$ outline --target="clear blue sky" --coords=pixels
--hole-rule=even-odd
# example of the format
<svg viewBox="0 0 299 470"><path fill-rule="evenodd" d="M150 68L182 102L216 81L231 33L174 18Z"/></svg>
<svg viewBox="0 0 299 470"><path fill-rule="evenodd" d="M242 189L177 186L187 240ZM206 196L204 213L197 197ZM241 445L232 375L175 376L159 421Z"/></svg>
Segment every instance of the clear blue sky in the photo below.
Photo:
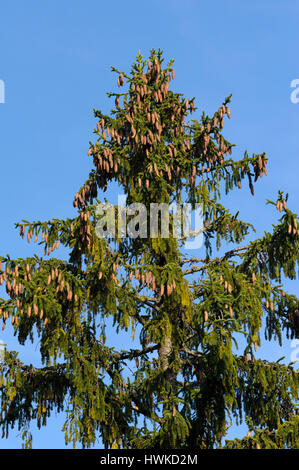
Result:
<svg viewBox="0 0 299 470"><path fill-rule="evenodd" d="M246 148L250 154L264 151L269 155L268 176L257 183L255 198L251 197L247 188L242 191L236 190L233 197L229 198L230 207L240 210L240 217L256 225L259 236L265 228L270 231L278 213L265 204L266 198L275 199L279 188L290 193L289 206L298 213L299 104L290 102L291 81L299 77L299 2L295 0L253 0L249 2L215 0L211 2L201 0L123 1L106 2L69 0L48 2L16 0L12 2L2 2L0 13L0 78L5 84L5 103L0 104L1 214L0 246L2 255L8 253L13 257L30 256L34 250L19 238L13 224L21 219L42 220L71 216L75 213L72 204L73 196L88 174L90 162L87 156L88 142L93 139L94 120L93 107L108 112L111 106L105 92L116 90L115 76L110 71L111 64L127 72L139 49L145 57L153 47L163 49L167 59L174 58L176 72L175 89L190 98L195 96L199 111L214 112L226 96L232 93L232 120L226 123L224 136L236 144L235 158L241 157ZM56 430L62 423L61 418L52 418L47 427L34 435L34 448L64 448L64 436ZM9 328L0 336L10 348L20 351L23 359L32 363L37 354L36 345L19 347ZM281 349L273 343L264 346L263 354L266 359L277 359L283 355L289 363L292 349L287 339ZM21 442L14 430L9 439L0 441L0 448L20 448ZM299 295L298 282L287 283L288 289Z"/></svg>

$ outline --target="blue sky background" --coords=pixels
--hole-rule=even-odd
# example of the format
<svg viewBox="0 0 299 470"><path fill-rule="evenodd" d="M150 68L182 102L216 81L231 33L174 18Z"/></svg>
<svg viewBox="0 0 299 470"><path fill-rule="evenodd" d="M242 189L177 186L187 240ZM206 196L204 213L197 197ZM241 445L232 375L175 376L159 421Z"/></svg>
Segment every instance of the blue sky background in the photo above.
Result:
<svg viewBox="0 0 299 470"><path fill-rule="evenodd" d="M298 0L253 0L247 3L234 0L208 2L200 0L126 1L103 2L70 0L45 2L17 0L13 2L2 2L0 12L0 78L5 84L5 103L0 105L1 211L0 247L2 256L8 253L13 257L30 256L35 248L19 238L13 223L22 220L47 220L75 215L72 205L73 196L86 178L91 167L87 152L95 124L93 108L108 112L112 106L105 92L117 90L115 76L110 71L111 65L127 72L139 49L145 58L153 47L163 49L166 59L175 58L176 79L172 86L190 98L196 95L197 119L203 110L212 115L225 97L232 93L231 120L226 122L224 132L226 138L237 145L233 156L240 159L246 149L251 154L265 151L269 157L268 176L256 183L254 199L247 188L237 190L227 199L231 208L240 211L240 217L255 224L259 237L277 220L277 211L265 205L266 197L276 201L278 188L290 194L288 206L298 213L299 104L290 102L291 81L299 77L299 31L298 27L299 5ZM58 432L64 420L53 416L46 428L34 433L34 448L64 448L64 435ZM11 327L0 334L9 349L19 350L23 360L34 362L38 356L36 345L21 347L13 336ZM272 343L266 344L259 353L262 357L273 360L285 355L288 363L293 350L290 341L285 340L282 348ZM13 431L8 440L0 440L0 448L16 448L22 445L17 431ZM287 290L299 295L298 281L286 283ZM234 428L229 435L242 435L245 431Z"/></svg>

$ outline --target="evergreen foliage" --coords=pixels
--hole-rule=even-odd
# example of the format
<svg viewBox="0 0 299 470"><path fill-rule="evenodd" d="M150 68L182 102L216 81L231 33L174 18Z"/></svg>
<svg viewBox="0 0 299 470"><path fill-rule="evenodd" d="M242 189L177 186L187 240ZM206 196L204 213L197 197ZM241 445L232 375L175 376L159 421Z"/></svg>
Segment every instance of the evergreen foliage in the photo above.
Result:
<svg viewBox="0 0 299 470"><path fill-rule="evenodd" d="M187 117L195 111L195 98L188 99L169 88L174 77L173 60L164 66L162 50L152 50L147 62L139 53L128 74L113 68L121 92L107 94L116 102L110 115L94 110L97 121L96 142L90 144L88 154L94 165L86 181L75 196L73 203L78 212L77 217L45 222L22 222L16 224L21 236L37 242L44 247L44 257L33 256L25 259L12 259L8 256L1 256L0 283L5 283L8 299L0 299L0 317L4 326L11 320L20 345L38 333L42 368L21 363L16 352L6 350L0 371L0 422L4 438L16 424L23 432L24 446L31 447L30 422L35 419L39 427L47 424L47 418L55 411L67 413L64 429L66 442L91 447L100 438L106 448L212 448L224 446L230 448L298 448L299 438L296 404L298 397L298 377L292 365L255 359L255 352L261 344L263 332L266 340L281 341L284 334L289 338L299 337L299 300L283 290L282 276L295 280L299 253L299 229L296 215L287 206L287 197L279 191L277 201L268 201L279 213L279 220L273 231L251 242L244 241L255 229L221 204L221 195L247 183L254 195L254 183L267 172L267 155L246 155L238 162L232 158L233 145L223 137L224 120L230 117L229 96L211 117L203 112L199 121ZM96 226L102 216L98 212L99 194L116 181L127 196L127 204L141 202L149 209L151 203L189 203L202 205L204 220L202 258L187 258L183 238L163 238L160 231L157 238L97 237ZM140 336L140 349L124 349L107 346L104 324L108 317L112 318L115 329L134 336L136 330ZM246 437L224 442L230 419L247 420L250 432ZM52 254L61 244L69 250L69 260L56 259ZM238 356L235 352L236 334L245 336L245 349ZM197 273L195 282L190 281L192 273Z"/></svg>

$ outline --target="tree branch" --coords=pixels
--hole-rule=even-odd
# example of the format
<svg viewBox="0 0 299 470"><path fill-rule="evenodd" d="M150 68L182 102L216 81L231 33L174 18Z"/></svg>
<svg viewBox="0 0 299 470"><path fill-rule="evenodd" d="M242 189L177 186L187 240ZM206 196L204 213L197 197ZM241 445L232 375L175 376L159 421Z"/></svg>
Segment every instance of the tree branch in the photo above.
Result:
<svg viewBox="0 0 299 470"><path fill-rule="evenodd" d="M225 260L230 258L233 256L238 256L239 254L238 252L248 249L250 245L245 245L247 246L237 248L226 252L224 256L220 258L216 258L209 262L201 266L191 266L191 268L183 271L183 275L186 275L202 271L216 264L219 264Z"/></svg>
<svg viewBox="0 0 299 470"><path fill-rule="evenodd" d="M149 346L141 350L130 350L130 352L123 353L119 353L119 360L131 359L139 357L143 355L143 354L147 354L152 352L158 349L159 347L159 345L152 345L154 346Z"/></svg>

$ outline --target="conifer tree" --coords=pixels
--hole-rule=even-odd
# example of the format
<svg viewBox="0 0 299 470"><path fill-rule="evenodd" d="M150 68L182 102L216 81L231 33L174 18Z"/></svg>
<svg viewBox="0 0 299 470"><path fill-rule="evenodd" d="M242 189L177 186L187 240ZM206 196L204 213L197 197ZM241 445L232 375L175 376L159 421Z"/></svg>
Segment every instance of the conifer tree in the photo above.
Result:
<svg viewBox="0 0 299 470"><path fill-rule="evenodd" d="M72 200L78 216L61 220L16 223L22 237L37 242L44 248L44 255L18 259L1 256L0 282L6 285L7 299L0 299L0 316L4 327L11 320L20 345L37 336L42 367L24 364L16 352L7 350L0 370L0 424L5 438L15 425L23 431L25 446L31 446L30 422L45 426L52 412L66 412L66 420L63 428L66 442L87 448L97 444L109 448L259 448L299 448L297 405L298 379L293 366L254 358L262 340L281 342L284 334L288 338L299 337L299 300L283 290L282 278L295 279L299 253L299 231L297 215L287 206L287 195L279 191L277 201L266 201L278 214L279 219L272 232L248 243L253 227L221 204L221 196L246 184L254 195L254 183L267 172L267 154L245 154L241 160L232 159L233 145L223 136L224 120L231 117L228 96L211 117L203 112L199 121L189 116L196 110L195 100L170 90L175 75L172 59L165 67L162 50L152 50L147 61L139 53L128 74L115 68L118 88L107 95L115 102L109 116L96 109L95 141L90 142L88 153L93 165L87 179ZM189 203L194 207L201 204L204 224L201 230L204 241L200 257L188 257L184 249L185 237L176 237L171 229L165 238L160 225L156 236L137 237L121 236L117 230L105 238L97 236L97 227L104 215L98 209L108 185L117 184L126 197L126 206L141 202L149 212L151 204ZM231 419L239 422L246 419L250 432L242 439L224 441ZM127 343L112 347L105 341L110 332L103 327L110 318L116 332L128 335ZM52 254L61 245L69 249L69 258L64 260ZM244 337L244 348L238 352L235 347L236 335ZM140 341L140 348L129 347L136 330ZM114 206L116 229L120 226L120 207ZM169 227L174 229L175 219L170 214Z"/></svg>

